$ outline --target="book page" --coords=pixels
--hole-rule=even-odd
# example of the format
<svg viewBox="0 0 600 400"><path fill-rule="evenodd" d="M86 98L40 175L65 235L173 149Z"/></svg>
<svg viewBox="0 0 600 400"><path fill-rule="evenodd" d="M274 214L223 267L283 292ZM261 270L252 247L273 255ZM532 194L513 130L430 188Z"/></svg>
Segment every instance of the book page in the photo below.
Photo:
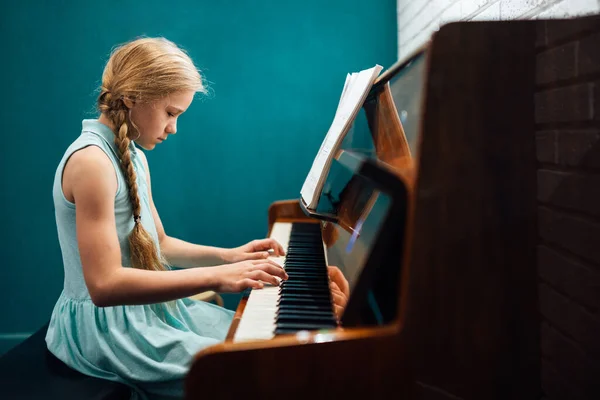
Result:
<svg viewBox="0 0 600 400"><path fill-rule="evenodd" d="M310 209L316 207L320 193L320 186L328 169L334 151L340 146L343 138L349 126L362 104L375 79L383 67L376 65L375 67L347 76L343 92L333 121L319 150L301 190L301 197Z"/></svg>

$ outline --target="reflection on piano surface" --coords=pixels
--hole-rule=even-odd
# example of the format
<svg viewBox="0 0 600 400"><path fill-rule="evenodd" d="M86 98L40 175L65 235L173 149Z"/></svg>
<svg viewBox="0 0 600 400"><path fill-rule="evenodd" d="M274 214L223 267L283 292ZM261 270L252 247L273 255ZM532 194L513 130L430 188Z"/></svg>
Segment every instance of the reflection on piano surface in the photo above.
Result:
<svg viewBox="0 0 600 400"><path fill-rule="evenodd" d="M335 223L328 221L323 224L303 222L274 222L269 236L279 241L287 252L286 257L279 257L276 261L283 265L290 278L280 286L251 291L237 327L234 326L234 341L272 338L276 335L336 328L338 324L345 327L367 322L380 324L391 321L395 315L396 291L393 286L385 291L387 300L369 290L375 278L393 282L397 280L398 262L386 262L377 256L393 250L399 251L402 241L402 231L405 225L406 201L406 192L400 181L391 173L386 174L377 168L378 163L359 154L339 154L337 159L340 169L328 177L327 190L329 200L324 215L326 219L337 218ZM327 269L328 265L336 266L345 278L350 291L350 300L340 321L334 317ZM359 169L367 165L371 168L370 172ZM387 177L391 182L381 181L382 177Z"/></svg>
<svg viewBox="0 0 600 400"><path fill-rule="evenodd" d="M240 304L226 342L199 352L186 379L186 399L244 396L250 393L269 398L347 397L396 395L411 399L478 399L539 398L539 325L535 260L536 214L533 87L534 83L536 30L541 21L454 22L441 28L424 48L388 69L376 82L332 166L315 214L305 212L296 200L275 202L269 209L269 234L287 248L287 259L280 259L291 278L284 286L252 291ZM332 312L325 266L339 266L352 288L347 308L338 322ZM350 169L348 160L363 160L384 177L379 181ZM211 385L224 374L234 385ZM581 18L562 23L579 24Z"/></svg>

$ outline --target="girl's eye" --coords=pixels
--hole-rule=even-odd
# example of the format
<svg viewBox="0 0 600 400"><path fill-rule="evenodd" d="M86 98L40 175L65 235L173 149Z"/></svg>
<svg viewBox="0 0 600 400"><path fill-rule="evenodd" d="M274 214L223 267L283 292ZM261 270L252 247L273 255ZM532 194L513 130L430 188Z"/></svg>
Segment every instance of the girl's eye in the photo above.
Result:
<svg viewBox="0 0 600 400"><path fill-rule="evenodd" d="M170 112L167 112L167 113L170 117L174 117L174 114Z"/></svg>

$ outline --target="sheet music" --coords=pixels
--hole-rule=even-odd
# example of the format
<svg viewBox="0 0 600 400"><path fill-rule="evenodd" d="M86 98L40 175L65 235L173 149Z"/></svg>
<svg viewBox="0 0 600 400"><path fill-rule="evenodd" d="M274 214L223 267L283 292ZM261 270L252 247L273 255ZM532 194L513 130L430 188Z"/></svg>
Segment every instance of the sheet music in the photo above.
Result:
<svg viewBox="0 0 600 400"><path fill-rule="evenodd" d="M339 102L338 101L338 106L336 110L336 115L337 115L342 107L342 105L344 101L345 95L346 97L348 87L352 85L352 83L355 79L355 73L351 73L353 74L347 74L347 75ZM321 144L321 145L317 154L321 153L322 152L326 142L324 140ZM335 116L334 119L335 121ZM316 181L315 184L316 186Z"/></svg>
<svg viewBox="0 0 600 400"><path fill-rule="evenodd" d="M323 178L332 157L332 152L341 144L341 140L346 132L350 122L354 117L361 105L369 90L382 68L381 66L377 65L375 67L356 73L347 76L341 98L333 121L319 150L301 190L301 195L305 203L311 208L316 207L320 190L319 186Z"/></svg>
<svg viewBox="0 0 600 400"><path fill-rule="evenodd" d="M338 103L338 107L336 110L336 114L340 108L340 106L342 103L347 92L348 86L350 86L352 81L354 80L354 77L355 73L351 73L353 74L347 74L340 100Z"/></svg>

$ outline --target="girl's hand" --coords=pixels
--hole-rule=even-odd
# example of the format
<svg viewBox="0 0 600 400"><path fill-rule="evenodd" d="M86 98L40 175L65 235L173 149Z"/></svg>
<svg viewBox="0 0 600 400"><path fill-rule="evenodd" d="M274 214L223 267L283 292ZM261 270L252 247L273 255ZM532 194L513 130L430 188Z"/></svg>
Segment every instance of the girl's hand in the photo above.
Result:
<svg viewBox="0 0 600 400"><path fill-rule="evenodd" d="M350 294L349 284L348 282L339 268L334 266L328 266L328 273L330 281L330 287L333 301L334 311L337 318L339 320L343 314L345 308Z"/></svg>
<svg viewBox="0 0 600 400"><path fill-rule="evenodd" d="M262 239L258 240L254 240L240 247L225 250L222 259L227 263L234 263L246 260L259 260L268 258L270 254L269 254L268 250L273 250L273 256L284 256L285 254L283 247L278 242L273 239Z"/></svg>
<svg viewBox="0 0 600 400"><path fill-rule="evenodd" d="M215 267L217 277L215 291L220 292L239 292L249 288L262 288L266 282L279 287L279 278L283 280L287 280L288 276L281 266L270 260L248 260L235 263Z"/></svg>

